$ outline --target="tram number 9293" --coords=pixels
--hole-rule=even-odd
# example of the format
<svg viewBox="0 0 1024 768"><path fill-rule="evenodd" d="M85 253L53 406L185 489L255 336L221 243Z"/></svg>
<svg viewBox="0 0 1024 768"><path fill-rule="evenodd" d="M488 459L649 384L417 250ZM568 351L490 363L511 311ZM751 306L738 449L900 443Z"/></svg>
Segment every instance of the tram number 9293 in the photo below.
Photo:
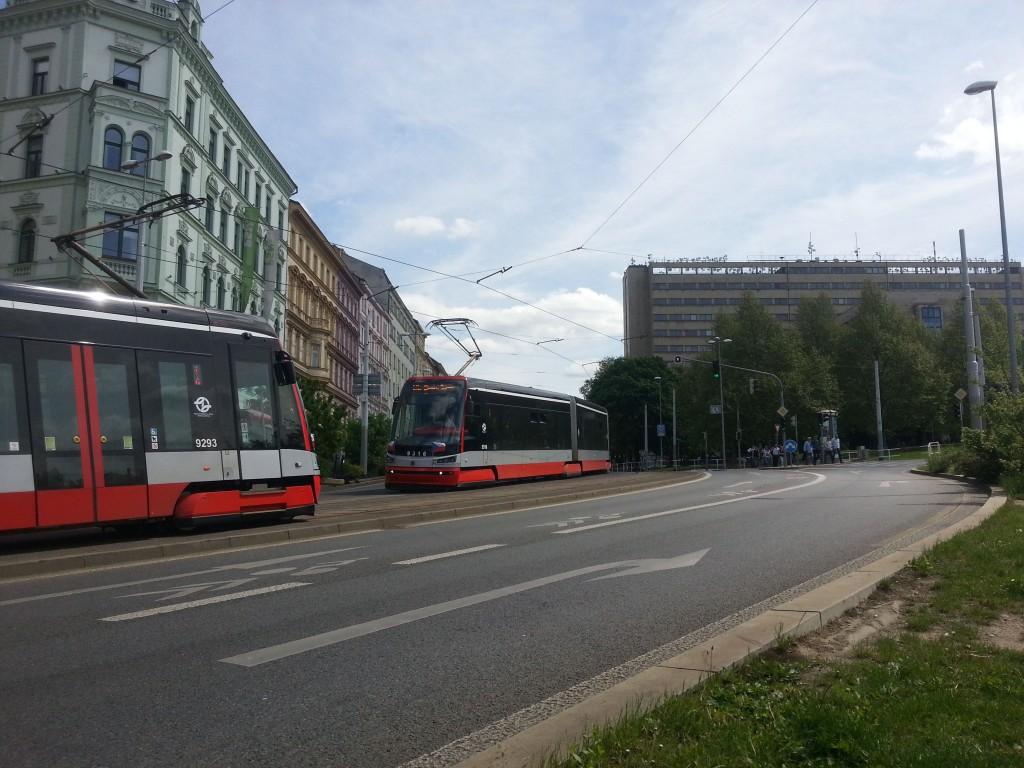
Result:
<svg viewBox="0 0 1024 768"><path fill-rule="evenodd" d="M194 441L196 448L218 448L217 438L196 438Z"/></svg>

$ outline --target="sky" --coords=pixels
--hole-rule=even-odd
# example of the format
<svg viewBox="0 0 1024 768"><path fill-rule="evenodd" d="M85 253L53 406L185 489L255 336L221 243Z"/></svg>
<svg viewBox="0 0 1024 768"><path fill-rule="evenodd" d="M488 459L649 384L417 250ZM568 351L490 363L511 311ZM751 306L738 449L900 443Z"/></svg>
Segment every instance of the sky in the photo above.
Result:
<svg viewBox="0 0 1024 768"><path fill-rule="evenodd" d="M1010 253L1018 262L1024 253L1024 6L1020 0L817 0L747 0L665 1L403 0L399 2L236 0L207 21L203 38L229 91L295 180L299 199L329 238L387 272L418 321L462 316L474 320L483 357L469 370L474 376L573 393L596 371L596 360L622 354L622 272L634 259L806 256L809 239L818 257L852 257L854 249L888 258L959 257L957 229L964 228L971 258L1001 258L990 101L962 93L975 80L995 80ZM466 358L451 342L434 332L426 348L453 372ZM437 280L437 274L366 255L361 251L466 278ZM202 10L209 16L224 0L205 0ZM503 267L522 264L481 282L474 280ZM620 204L654 169L658 169L620 209Z"/></svg>

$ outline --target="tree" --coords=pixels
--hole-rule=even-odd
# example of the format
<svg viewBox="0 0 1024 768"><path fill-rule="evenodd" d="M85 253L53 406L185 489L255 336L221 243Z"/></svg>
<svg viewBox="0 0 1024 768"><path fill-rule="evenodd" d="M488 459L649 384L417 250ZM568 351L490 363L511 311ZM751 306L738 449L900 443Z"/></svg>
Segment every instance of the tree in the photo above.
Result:
<svg viewBox="0 0 1024 768"><path fill-rule="evenodd" d="M383 474L386 464L386 447L391 435L391 417L384 414L370 414L368 421L368 451L367 474L371 476ZM347 463L358 465L361 460L361 421L357 418L348 418L344 425L343 447L345 451Z"/></svg>
<svg viewBox="0 0 1024 768"><path fill-rule="evenodd" d="M298 383L306 413L307 424L314 435L317 456L322 476L332 477L335 455L342 447L345 430L346 410L328 394L325 383L299 376Z"/></svg>
<svg viewBox="0 0 1024 768"><path fill-rule="evenodd" d="M664 423L671 425L671 386L680 387L675 373L662 359L655 357L637 358L607 358L601 362L595 375L584 383L581 390L584 397L607 408L609 413L610 453L615 460L637 460L643 447L643 410L646 403L648 410L648 441L650 450L657 450L656 424L658 419L659 387L655 377L660 376ZM666 455L671 458L671 427L668 426Z"/></svg>

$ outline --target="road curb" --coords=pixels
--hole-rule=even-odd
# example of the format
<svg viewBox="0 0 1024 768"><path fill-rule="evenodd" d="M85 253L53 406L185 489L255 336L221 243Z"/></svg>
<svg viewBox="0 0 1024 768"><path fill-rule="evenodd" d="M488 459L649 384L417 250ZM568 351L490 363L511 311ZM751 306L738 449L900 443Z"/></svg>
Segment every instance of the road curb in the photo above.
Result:
<svg viewBox="0 0 1024 768"><path fill-rule="evenodd" d="M243 532L232 535L190 536L186 539L150 542L136 546L121 546L111 544L109 549L97 552L73 552L10 562L0 562L0 581L18 578L64 574L91 568L141 564L165 559L232 551L241 548L310 540L340 535L403 527L412 524L504 512L523 511L540 507L671 487L679 483L695 482L704 478L696 477L689 480L648 484L624 491L617 487L556 493L529 499L464 504L435 510L417 510L413 507L396 509L392 514L374 517L372 512L354 513L371 515L352 520L313 521L308 524Z"/></svg>
<svg viewBox="0 0 1024 768"><path fill-rule="evenodd" d="M989 499L979 509L956 523L800 596L787 601L719 635L621 682L458 763L455 768L526 768L540 764L552 755L564 754L566 749L598 727L614 723L624 716L651 708L668 696L682 693L698 685L713 675L769 650L783 637L794 638L820 630L830 621L863 602L874 592L879 582L892 576L927 549L961 532L976 527L1005 503L1006 496L999 487L991 487ZM953 479L965 480L954 476L939 475Z"/></svg>

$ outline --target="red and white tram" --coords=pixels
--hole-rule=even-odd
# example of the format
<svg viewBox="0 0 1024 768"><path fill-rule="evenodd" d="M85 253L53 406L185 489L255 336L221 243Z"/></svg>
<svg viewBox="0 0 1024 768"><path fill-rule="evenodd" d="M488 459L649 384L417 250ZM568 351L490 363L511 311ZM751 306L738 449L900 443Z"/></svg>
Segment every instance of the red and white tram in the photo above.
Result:
<svg viewBox="0 0 1024 768"><path fill-rule="evenodd" d="M385 483L388 488L442 487L451 488L474 484L544 477L566 477L609 470L608 415L604 407L573 396L478 379L456 376L448 377L415 377L408 380L395 404Z"/></svg>
<svg viewBox="0 0 1024 768"><path fill-rule="evenodd" d="M269 324L253 316L35 286L0 282L0 531L14 531L77 525L107 525L130 521L169 519L188 526L194 519L251 513L312 514L320 491L319 472L292 365Z"/></svg>

